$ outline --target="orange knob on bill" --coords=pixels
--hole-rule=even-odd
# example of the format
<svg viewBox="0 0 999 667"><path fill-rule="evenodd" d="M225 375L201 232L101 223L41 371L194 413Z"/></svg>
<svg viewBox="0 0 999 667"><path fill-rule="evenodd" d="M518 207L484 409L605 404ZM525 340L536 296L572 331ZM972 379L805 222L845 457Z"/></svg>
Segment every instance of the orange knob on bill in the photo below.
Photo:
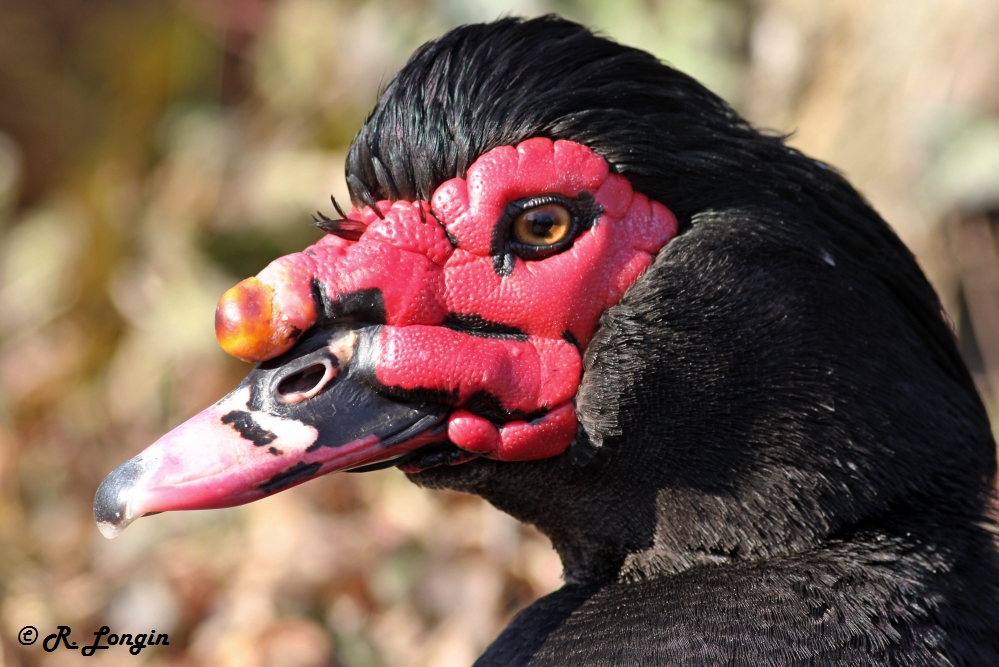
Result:
<svg viewBox="0 0 999 667"><path fill-rule="evenodd" d="M276 333L272 324L272 306L273 288L259 281L256 277L249 277L225 292L220 299L216 310L215 321L216 336L219 343L226 352L244 361L257 361L265 359L279 341L274 340Z"/></svg>
<svg viewBox="0 0 999 667"><path fill-rule="evenodd" d="M288 309L289 294L277 294L274 287L256 277L249 277L223 293L216 310L215 321L216 337L221 347L231 355L248 362L260 362L277 356L291 347L315 319L315 309L310 297L292 299L296 307Z"/></svg>

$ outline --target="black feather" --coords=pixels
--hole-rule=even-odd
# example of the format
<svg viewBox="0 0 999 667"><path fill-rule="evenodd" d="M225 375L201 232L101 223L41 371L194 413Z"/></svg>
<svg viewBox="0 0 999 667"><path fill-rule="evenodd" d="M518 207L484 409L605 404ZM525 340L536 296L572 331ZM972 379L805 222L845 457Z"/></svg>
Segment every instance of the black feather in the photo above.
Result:
<svg viewBox="0 0 999 667"><path fill-rule="evenodd" d="M369 205L373 199L429 200L440 183L463 174L481 153L533 137L573 140L591 147L639 191L670 208L681 222L681 234L661 251L653 266L603 318L585 353L583 381L575 400L581 435L565 455L540 461L505 463L483 459L412 474L417 484L476 493L548 535L562 558L568 586L524 611L483 656L480 665L995 665L999 663L999 561L991 525L996 456L989 422L935 294L911 254L866 201L835 170L784 145L782 137L757 131L699 83L640 51L595 36L579 25L552 17L463 26L420 48L392 80L351 146L346 164L353 201Z"/></svg>
<svg viewBox="0 0 999 667"><path fill-rule="evenodd" d="M334 220L327 217L321 213L317 212L322 218L316 221L315 225L328 233L350 241L358 241L367 227L363 222L346 218Z"/></svg>
<svg viewBox="0 0 999 667"><path fill-rule="evenodd" d="M330 198L335 211L339 214L341 218L346 218L347 216L336 200L332 194Z"/></svg>

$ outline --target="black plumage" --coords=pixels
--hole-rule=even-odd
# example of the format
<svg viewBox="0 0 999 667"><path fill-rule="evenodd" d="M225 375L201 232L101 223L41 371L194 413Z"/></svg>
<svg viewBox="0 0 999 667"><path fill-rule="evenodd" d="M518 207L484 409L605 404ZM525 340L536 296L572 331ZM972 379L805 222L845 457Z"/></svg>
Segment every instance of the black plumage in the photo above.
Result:
<svg viewBox="0 0 999 667"><path fill-rule="evenodd" d="M346 177L356 204L381 199L428 199L439 183L463 173L482 152L537 136L577 141L592 148L640 191L670 208L681 222L681 234L661 251L653 266L605 316L585 355L585 371L576 404L582 427L569 452L552 459L513 464L479 459L410 475L417 484L472 492L548 534L563 561L567 586L522 611L477 665L999 665L999 566L990 507L997 460L989 423L935 294L910 253L873 209L832 169L785 146L782 137L759 132L693 79L638 51L595 36L577 24L546 17L461 27L419 49L389 85L350 149Z"/></svg>

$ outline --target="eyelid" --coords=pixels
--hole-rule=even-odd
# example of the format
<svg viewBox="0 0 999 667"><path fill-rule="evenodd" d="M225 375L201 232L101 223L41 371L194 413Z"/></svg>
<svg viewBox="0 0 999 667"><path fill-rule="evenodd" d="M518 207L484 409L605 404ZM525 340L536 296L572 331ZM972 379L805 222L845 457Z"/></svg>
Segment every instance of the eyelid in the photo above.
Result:
<svg viewBox="0 0 999 667"><path fill-rule="evenodd" d="M576 198L560 193L546 193L527 197L507 203L501 218L494 228L491 249L495 269L501 275L508 275L512 272L514 263L512 257L517 256L528 261L543 259L549 256L560 253L571 246L582 232L588 230L603 213L603 209L589 193L581 192ZM531 246L512 240L511 235L513 222L522 212L549 204L558 204L564 206L570 213L572 220L572 227L566 237L548 246Z"/></svg>
<svg viewBox="0 0 999 667"><path fill-rule="evenodd" d="M570 198L560 194L553 193L549 194L538 195L514 201L509 203L504 214L514 218L521 213L531 209L550 204L562 204L575 215L577 212L575 202Z"/></svg>

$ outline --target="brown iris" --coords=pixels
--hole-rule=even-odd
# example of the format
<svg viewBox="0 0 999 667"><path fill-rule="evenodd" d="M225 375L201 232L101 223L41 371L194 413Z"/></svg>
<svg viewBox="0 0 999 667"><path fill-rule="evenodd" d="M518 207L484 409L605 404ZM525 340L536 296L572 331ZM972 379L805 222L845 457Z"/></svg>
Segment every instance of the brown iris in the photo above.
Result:
<svg viewBox="0 0 999 667"><path fill-rule="evenodd" d="M515 218L512 225L512 233L513 239L520 243L531 246L545 246L557 243L565 238L570 232L572 228L572 214L566 206L558 203L548 203L525 210Z"/></svg>

